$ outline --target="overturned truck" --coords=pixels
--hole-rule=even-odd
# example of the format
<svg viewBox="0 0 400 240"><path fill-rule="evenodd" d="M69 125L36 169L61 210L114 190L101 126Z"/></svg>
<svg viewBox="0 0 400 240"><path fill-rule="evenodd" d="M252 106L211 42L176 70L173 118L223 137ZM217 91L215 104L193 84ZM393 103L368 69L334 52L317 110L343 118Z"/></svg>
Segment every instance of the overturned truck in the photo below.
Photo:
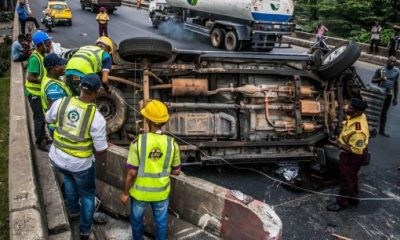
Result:
<svg viewBox="0 0 400 240"><path fill-rule="evenodd" d="M139 110L147 99L156 98L164 101L168 105L171 117L165 128L165 132L175 137L179 143L182 154L182 159L185 164L240 164L290 161L295 162L303 161L316 163L322 166L326 165L326 159L331 153L325 146L328 136L337 134L344 118L343 107L351 97L361 97L369 103L367 114L371 130L377 128L382 102L382 93L380 89L367 86L361 80L352 66L360 54L360 48L353 42L349 42L336 48L322 58L318 55L278 53L271 54L248 52L237 53L229 52L182 50L172 48L170 43L164 40L149 38L133 38L122 41L113 56L114 63L110 80L113 86L111 95L101 94L97 100L97 105L106 119L110 142L120 145L126 145L145 129Z"/></svg>

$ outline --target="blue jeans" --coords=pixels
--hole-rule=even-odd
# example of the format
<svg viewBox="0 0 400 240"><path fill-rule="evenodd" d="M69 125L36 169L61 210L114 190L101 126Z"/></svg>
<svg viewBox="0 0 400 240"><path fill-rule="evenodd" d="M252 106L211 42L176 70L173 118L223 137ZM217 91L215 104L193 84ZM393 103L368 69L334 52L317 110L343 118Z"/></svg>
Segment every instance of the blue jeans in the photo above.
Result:
<svg viewBox="0 0 400 240"><path fill-rule="evenodd" d="M80 212L80 224L79 228L81 234L85 235L90 234L92 225L95 208L95 166L93 162L91 167L83 171L77 172L71 172L67 170L63 169L59 167L54 164L53 165L58 171L64 175L64 189L67 202L68 209L71 214L75 214Z"/></svg>
<svg viewBox="0 0 400 240"><path fill-rule="evenodd" d="M169 199L167 198L166 200L157 202L149 202L139 201L131 197L131 220L133 239L136 240L144 240L144 229L143 218L148 205L150 204L152 209L153 214L156 225L156 240L167 240L168 211Z"/></svg>

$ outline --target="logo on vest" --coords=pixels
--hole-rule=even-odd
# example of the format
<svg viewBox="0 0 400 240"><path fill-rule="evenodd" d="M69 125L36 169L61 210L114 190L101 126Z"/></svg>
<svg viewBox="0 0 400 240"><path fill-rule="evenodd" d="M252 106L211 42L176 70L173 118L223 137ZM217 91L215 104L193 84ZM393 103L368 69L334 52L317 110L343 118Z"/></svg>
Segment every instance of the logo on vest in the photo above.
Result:
<svg viewBox="0 0 400 240"><path fill-rule="evenodd" d="M78 126L75 124L79 121L80 117L80 115L78 111L74 110L73 110L69 112L68 111L67 117L68 121L66 123L68 126L76 128Z"/></svg>
<svg viewBox="0 0 400 240"><path fill-rule="evenodd" d="M149 159L153 161L156 161L160 159L161 158L163 154L160 149L156 148L154 149L152 149L149 154L148 156L148 160Z"/></svg>

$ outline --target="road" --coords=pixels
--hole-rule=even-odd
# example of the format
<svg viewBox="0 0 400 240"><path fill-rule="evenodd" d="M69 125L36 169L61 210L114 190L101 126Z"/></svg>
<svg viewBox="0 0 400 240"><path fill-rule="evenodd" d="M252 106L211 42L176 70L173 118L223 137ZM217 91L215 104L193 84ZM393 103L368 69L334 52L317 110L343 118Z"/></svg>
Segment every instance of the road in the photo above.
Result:
<svg viewBox="0 0 400 240"><path fill-rule="evenodd" d="M331 233L336 233L354 239L400 239L400 201L363 201L358 208L352 208L340 213L329 213L324 208L333 197L312 193L294 193L287 191L275 182L259 174L246 170L233 169L229 167L197 168L185 169L186 174L196 176L226 187L239 190L273 206L283 222L284 239L332 239ZM373 157L370 165L362 169L360 175L361 197L365 198L388 197L400 197L400 172L396 171L400 163L400 108L397 106L390 109L387 129L392 138L386 138L379 136L371 141L370 147ZM137 36L143 36L163 38L169 40L175 48L202 50L215 50L210 47L208 38L186 32L176 26L168 25L156 30L151 27L146 11L125 7L120 7L111 18L109 25L109 34L114 41L118 43L124 39ZM93 44L98 35L97 24L94 13L81 10L78 0L68 1L72 9L74 17L72 27L64 26L57 26L52 34L55 42L59 42L65 47L77 47L87 44ZM355 65L358 73L365 82L369 84L373 72L378 66L358 61ZM42 7L46 5L46 0L30 0L33 13L40 19ZM296 48L273 50L277 52L289 51L294 52L306 52L305 48ZM324 189L323 194L337 193L337 187ZM267 172L268 166L260 169Z"/></svg>

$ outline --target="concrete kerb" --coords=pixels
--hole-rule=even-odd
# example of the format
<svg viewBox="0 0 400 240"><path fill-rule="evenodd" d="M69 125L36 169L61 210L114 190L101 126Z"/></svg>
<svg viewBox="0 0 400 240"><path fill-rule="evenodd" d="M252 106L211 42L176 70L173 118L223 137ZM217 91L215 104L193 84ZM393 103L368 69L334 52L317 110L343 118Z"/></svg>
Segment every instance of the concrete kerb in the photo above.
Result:
<svg viewBox="0 0 400 240"><path fill-rule="evenodd" d="M10 106L9 147L9 206L10 220L9 224L11 240L18 240L47 239L47 232L44 226L38 192L31 152L31 146L29 137L27 111L27 105L25 100L23 74L22 64L11 61ZM18 15L15 13L13 29L13 39L16 40L19 34Z"/></svg>

